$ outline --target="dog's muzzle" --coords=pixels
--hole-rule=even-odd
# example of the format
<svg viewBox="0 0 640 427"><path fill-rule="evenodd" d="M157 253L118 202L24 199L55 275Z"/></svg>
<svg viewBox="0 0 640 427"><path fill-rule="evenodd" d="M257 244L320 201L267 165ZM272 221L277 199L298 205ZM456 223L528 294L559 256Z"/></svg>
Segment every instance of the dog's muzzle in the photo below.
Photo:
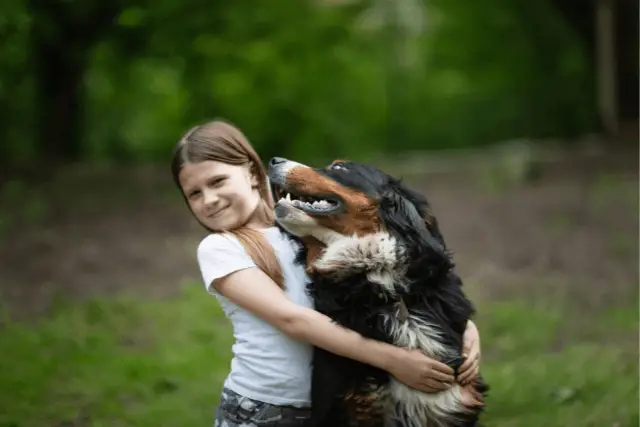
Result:
<svg viewBox="0 0 640 427"><path fill-rule="evenodd" d="M295 167L299 167L308 168L308 166L279 157L274 157L269 161L268 170L268 178L271 185L284 186L286 185L286 178L289 171Z"/></svg>

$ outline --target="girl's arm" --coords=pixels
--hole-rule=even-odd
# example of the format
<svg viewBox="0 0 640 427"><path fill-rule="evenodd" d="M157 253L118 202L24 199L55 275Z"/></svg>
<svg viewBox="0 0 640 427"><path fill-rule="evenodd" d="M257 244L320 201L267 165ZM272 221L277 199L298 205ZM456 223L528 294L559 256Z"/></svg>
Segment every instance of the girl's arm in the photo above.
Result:
<svg viewBox="0 0 640 427"><path fill-rule="evenodd" d="M446 365L428 357L418 350L409 351L386 343L365 338L359 334L336 324L328 317L314 310L296 304L289 300L281 289L263 272L257 268L246 268L232 273L216 280L212 284L216 290L239 306L268 322L290 336L307 342L336 354L383 369L408 386L427 392L432 392L447 389L454 381L453 370Z"/></svg>

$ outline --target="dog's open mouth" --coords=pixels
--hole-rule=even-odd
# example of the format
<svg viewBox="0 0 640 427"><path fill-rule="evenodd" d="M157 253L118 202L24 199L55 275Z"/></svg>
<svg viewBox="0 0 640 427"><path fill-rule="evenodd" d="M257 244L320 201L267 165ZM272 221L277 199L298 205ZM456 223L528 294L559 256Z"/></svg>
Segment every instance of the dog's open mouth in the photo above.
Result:
<svg viewBox="0 0 640 427"><path fill-rule="evenodd" d="M310 214L321 215L331 214L337 211L342 207L342 203L338 197L334 196L320 196L304 195L277 185L272 185L272 193L276 203L284 203Z"/></svg>

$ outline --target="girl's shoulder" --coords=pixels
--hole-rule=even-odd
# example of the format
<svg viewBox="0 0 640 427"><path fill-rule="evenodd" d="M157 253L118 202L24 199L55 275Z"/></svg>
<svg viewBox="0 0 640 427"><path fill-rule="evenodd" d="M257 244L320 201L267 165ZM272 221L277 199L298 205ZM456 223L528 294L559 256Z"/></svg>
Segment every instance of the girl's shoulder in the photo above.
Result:
<svg viewBox="0 0 640 427"><path fill-rule="evenodd" d="M200 242L197 248L197 258L200 264L214 262L230 262L236 259L244 259L249 257L239 240L233 235L225 233L213 233L204 237Z"/></svg>
<svg viewBox="0 0 640 427"><path fill-rule="evenodd" d="M203 238L200 242L197 249L198 259L210 258L214 255L219 259L227 259L231 257L249 257L245 249L239 240L232 233L211 233ZM279 258L283 257L288 258L302 249L300 243L294 240L282 230L276 227L271 227L263 230L268 242L273 248ZM280 259L280 262L286 260Z"/></svg>
<svg viewBox="0 0 640 427"><path fill-rule="evenodd" d="M199 244L199 247L226 247L236 245L234 244L239 243L236 237L231 234L227 233L211 233L202 238Z"/></svg>
<svg viewBox="0 0 640 427"><path fill-rule="evenodd" d="M198 253L221 250L226 250L233 249L237 250L241 246L239 241L233 235L225 233L211 233L203 238L200 242L197 249Z"/></svg>

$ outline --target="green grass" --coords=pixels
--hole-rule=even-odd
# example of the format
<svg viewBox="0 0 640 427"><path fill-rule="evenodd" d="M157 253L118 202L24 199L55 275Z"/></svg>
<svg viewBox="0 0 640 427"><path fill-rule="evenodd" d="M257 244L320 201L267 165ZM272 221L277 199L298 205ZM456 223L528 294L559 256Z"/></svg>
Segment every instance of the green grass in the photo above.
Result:
<svg viewBox="0 0 640 427"><path fill-rule="evenodd" d="M90 426L209 426L221 384L228 370L232 340L231 331L214 298L207 295L200 285L188 286L179 298L162 301L141 301L132 299L100 300L62 307L50 317L26 324L6 322L0 325L0 427ZM522 301L483 303L478 323L481 329L484 354L483 371L492 387L485 424L497 427L638 426L638 421L637 310L628 308L595 314L582 313L593 320L593 332L560 348L557 343L558 335L568 320L551 307L533 307ZM613 343L607 338L609 329L594 325L607 325L623 333L623 339Z"/></svg>

